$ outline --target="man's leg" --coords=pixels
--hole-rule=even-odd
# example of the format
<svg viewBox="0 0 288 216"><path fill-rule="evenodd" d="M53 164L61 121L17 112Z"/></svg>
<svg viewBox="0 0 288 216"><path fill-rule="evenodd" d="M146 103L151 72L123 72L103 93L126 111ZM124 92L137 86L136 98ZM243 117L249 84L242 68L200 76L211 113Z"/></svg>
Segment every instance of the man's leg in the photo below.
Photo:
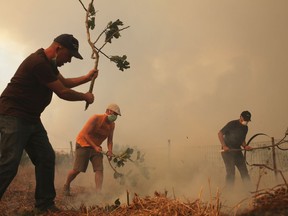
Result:
<svg viewBox="0 0 288 216"><path fill-rule="evenodd" d="M69 171L68 174L65 185L67 185L70 189L70 186L71 182L75 179L80 172L78 171L76 171L73 169Z"/></svg>
<svg viewBox="0 0 288 216"><path fill-rule="evenodd" d="M232 152L222 152L221 154L225 165L226 171L226 186L230 187L234 185L235 179L235 168L234 157Z"/></svg>
<svg viewBox="0 0 288 216"><path fill-rule="evenodd" d="M0 200L4 193L16 175L18 170L18 168L22 155L25 143L27 142L27 138L29 133L29 131L25 126L22 121L14 117L0 115Z"/></svg>
<svg viewBox="0 0 288 216"><path fill-rule="evenodd" d="M65 196L71 196L70 191L70 186L71 182L75 179L80 172L78 171L76 171L73 169L69 171L67 176L66 183L64 185L63 192Z"/></svg>
<svg viewBox="0 0 288 216"><path fill-rule="evenodd" d="M238 169L242 179L246 187L248 187L248 190L251 190L252 185L251 184L250 175L249 175L245 159L242 152L238 152L237 156L235 158L235 164L237 168Z"/></svg>
<svg viewBox="0 0 288 216"><path fill-rule="evenodd" d="M95 152L95 150L93 150L93 155L91 156L91 160L95 174L95 181L96 191L97 193L101 192L103 183L103 155L100 153Z"/></svg>
<svg viewBox="0 0 288 216"><path fill-rule="evenodd" d="M76 147L75 158L73 169L69 171L67 177L66 182L64 185L63 191L64 195L68 196L72 195L70 193L70 186L71 182L75 179L80 172L86 172L88 166L90 153L91 148L85 148L78 146L80 145L76 143Z"/></svg>
<svg viewBox="0 0 288 216"><path fill-rule="evenodd" d="M96 189L96 193L100 193L102 189L103 179L103 169L102 171L96 170L95 173L95 181Z"/></svg>
<svg viewBox="0 0 288 216"><path fill-rule="evenodd" d="M36 200L35 206L36 208L44 211L54 206L54 200L56 196L56 193L54 185L55 165L55 153L49 141L46 130L40 122L34 129L34 133L31 137L28 144L25 149L29 156L32 162L35 166L36 184L35 198Z"/></svg>

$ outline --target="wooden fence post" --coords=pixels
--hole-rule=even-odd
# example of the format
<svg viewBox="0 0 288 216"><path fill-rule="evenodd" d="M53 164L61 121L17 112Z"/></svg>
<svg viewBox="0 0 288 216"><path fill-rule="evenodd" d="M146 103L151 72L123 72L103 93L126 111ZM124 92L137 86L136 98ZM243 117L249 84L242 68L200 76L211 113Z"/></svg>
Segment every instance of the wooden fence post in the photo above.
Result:
<svg viewBox="0 0 288 216"><path fill-rule="evenodd" d="M168 166L171 167L171 141L172 140L168 139Z"/></svg>
<svg viewBox="0 0 288 216"><path fill-rule="evenodd" d="M270 138L272 139L272 154L273 166L274 174L277 181L278 179L278 174L276 160L275 146L275 142L274 137Z"/></svg>
<svg viewBox="0 0 288 216"><path fill-rule="evenodd" d="M73 160L74 159L74 155L73 148L72 141L70 141L70 156Z"/></svg>

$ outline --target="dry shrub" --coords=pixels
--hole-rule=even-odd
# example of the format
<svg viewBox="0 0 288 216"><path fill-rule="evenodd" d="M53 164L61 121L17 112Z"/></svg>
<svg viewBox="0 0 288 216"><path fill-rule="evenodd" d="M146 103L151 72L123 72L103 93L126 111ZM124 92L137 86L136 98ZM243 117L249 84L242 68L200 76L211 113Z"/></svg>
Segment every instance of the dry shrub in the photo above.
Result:
<svg viewBox="0 0 288 216"><path fill-rule="evenodd" d="M244 216L253 215L264 215L268 216L277 215L288 215L288 190L287 185L283 184L282 185L278 185L271 189L267 189L255 192L254 196L253 197L253 208L245 213L241 214Z"/></svg>

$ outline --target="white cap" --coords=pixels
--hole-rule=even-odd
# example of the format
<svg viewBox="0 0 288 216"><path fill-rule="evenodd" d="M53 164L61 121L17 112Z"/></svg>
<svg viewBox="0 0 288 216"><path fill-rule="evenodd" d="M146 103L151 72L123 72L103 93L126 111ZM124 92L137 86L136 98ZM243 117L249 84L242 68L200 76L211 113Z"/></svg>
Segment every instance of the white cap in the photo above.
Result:
<svg viewBox="0 0 288 216"><path fill-rule="evenodd" d="M111 104L106 108L113 111L119 115L121 116L121 114L119 106L116 104Z"/></svg>

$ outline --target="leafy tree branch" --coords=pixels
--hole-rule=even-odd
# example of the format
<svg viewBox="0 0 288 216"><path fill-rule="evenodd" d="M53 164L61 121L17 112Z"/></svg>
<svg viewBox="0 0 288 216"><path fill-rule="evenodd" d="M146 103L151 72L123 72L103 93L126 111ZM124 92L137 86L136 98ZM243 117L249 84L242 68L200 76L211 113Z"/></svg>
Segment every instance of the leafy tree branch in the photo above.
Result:
<svg viewBox="0 0 288 216"><path fill-rule="evenodd" d="M120 32L128 28L129 28L129 26L121 28L119 26L123 26L123 22L118 19L114 22L110 21L104 29L98 36L94 42L92 41L91 36L91 31L95 29L96 25L95 26L96 11L94 5L94 0L93 0L89 3L87 9L82 1L83 0L78 0L85 11L86 12L85 21L86 32L88 44L89 44L92 50L91 58L95 60L94 67L94 69L98 70L99 57L99 53L103 55L111 61L115 63L119 70L123 71L126 69L130 68L130 64L127 60L127 56L126 55L120 56L109 56L102 51L105 46L109 43L111 44L113 39L117 39L121 36ZM92 92L94 87L95 78L91 80L91 81L89 89L89 92ZM97 48L96 43L100 42L100 38L104 37L105 34L105 38L103 44ZM87 103L86 102L85 110L88 108L89 104Z"/></svg>

